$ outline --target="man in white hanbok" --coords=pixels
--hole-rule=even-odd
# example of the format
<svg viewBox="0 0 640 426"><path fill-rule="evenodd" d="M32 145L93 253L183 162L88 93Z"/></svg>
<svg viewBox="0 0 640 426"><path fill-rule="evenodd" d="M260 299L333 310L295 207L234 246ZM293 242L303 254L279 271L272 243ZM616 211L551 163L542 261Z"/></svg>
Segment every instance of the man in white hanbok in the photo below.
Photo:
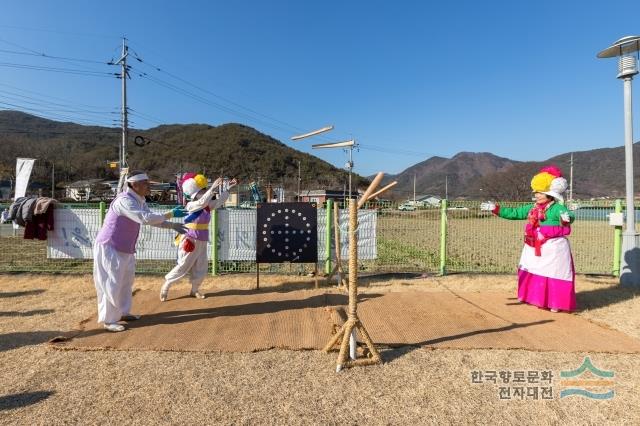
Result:
<svg viewBox="0 0 640 426"><path fill-rule="evenodd" d="M98 314L98 322L104 324L104 328L113 332L123 331L125 327L118 321L135 321L141 316L131 314L132 290L135 272L135 248L141 225L149 225L173 230L181 234L186 232L184 225L168 221L173 217L183 217L187 212L181 207L177 207L163 214L152 214L144 199L150 192L149 178L144 172L133 172L126 180L128 188L114 199L110 206L101 229L94 244L94 261L93 274L97 294Z"/></svg>

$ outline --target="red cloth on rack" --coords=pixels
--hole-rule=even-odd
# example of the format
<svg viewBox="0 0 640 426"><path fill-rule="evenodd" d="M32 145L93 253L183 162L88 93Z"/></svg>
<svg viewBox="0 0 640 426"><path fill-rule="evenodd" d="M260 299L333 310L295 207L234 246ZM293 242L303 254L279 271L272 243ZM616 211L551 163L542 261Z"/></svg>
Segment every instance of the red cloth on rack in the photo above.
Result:
<svg viewBox="0 0 640 426"><path fill-rule="evenodd" d="M54 208L52 202L43 214L33 215L33 221L25 223L24 239L32 239L47 240L47 231L51 231L54 230Z"/></svg>

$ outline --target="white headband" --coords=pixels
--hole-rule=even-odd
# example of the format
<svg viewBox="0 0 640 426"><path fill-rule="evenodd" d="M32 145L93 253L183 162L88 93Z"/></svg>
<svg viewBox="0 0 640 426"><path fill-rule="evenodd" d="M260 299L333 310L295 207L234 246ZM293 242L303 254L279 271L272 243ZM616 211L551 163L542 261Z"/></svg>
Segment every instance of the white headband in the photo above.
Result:
<svg viewBox="0 0 640 426"><path fill-rule="evenodd" d="M126 179L126 181L131 183L133 182L137 182L145 180L149 180L147 174L143 173L141 174L139 174L131 176Z"/></svg>

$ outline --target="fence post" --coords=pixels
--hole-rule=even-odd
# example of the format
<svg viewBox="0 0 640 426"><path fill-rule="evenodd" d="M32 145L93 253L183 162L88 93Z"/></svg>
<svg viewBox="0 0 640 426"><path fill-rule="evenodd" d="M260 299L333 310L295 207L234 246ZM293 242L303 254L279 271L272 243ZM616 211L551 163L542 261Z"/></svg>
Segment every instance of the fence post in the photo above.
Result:
<svg viewBox="0 0 640 426"><path fill-rule="evenodd" d="M441 202L441 218L440 241L440 275L446 275L446 263L447 259L446 255L447 237L447 200L443 199Z"/></svg>
<svg viewBox="0 0 640 426"><path fill-rule="evenodd" d="M106 206L104 201L100 201L99 205L100 217L100 226L102 226L103 225L106 213Z"/></svg>
<svg viewBox="0 0 640 426"><path fill-rule="evenodd" d="M614 248L613 259L612 272L613 276L618 277L620 276L621 252L622 248L621 244L622 234L622 226L614 226ZM615 202L615 213L622 213L622 207L621 200L617 199Z"/></svg>
<svg viewBox="0 0 640 426"><path fill-rule="evenodd" d="M210 226L211 256L211 276L218 276L218 213L217 209L212 209L211 213Z"/></svg>
<svg viewBox="0 0 640 426"><path fill-rule="evenodd" d="M325 271L326 275L331 274L332 267L331 256L331 245L332 227L333 199L328 199L326 202L326 214L325 243Z"/></svg>

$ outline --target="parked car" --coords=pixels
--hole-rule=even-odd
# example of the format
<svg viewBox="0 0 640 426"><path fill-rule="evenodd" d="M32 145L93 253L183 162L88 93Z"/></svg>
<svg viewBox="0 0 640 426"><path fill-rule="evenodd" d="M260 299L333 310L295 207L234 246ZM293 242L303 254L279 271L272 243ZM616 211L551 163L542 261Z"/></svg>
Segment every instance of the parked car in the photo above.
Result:
<svg viewBox="0 0 640 426"><path fill-rule="evenodd" d="M398 210L405 211L415 211L416 209L416 207L410 204L407 204L405 203L398 206Z"/></svg>

